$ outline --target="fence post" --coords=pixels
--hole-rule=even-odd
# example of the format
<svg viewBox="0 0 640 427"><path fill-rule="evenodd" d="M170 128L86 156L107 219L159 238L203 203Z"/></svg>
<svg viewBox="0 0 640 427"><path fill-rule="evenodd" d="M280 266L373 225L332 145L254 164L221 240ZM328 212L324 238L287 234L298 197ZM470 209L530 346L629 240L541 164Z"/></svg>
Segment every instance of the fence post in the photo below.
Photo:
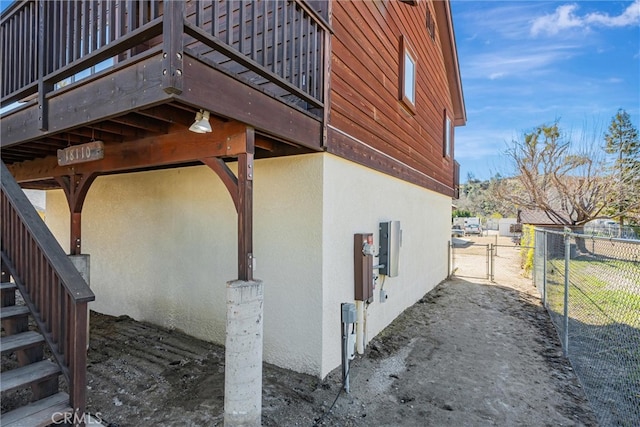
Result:
<svg viewBox="0 0 640 427"><path fill-rule="evenodd" d="M451 241L449 241L447 245L447 269L448 267L447 274L447 278L450 278L452 274L452 248L453 246Z"/></svg>
<svg viewBox="0 0 640 427"><path fill-rule="evenodd" d="M568 349L569 341L568 333L569 321L568 317L569 291L569 275L570 253L570 249L571 239L570 234L565 228L565 251L564 286L564 311L563 352L565 357L569 356L568 355Z"/></svg>
<svg viewBox="0 0 640 427"><path fill-rule="evenodd" d="M532 280L534 287L538 286L537 278L538 280L537 267L538 245L538 234L537 229L534 228L534 236L532 245L534 253L533 257L532 272Z"/></svg>
<svg viewBox="0 0 640 427"><path fill-rule="evenodd" d="M489 280L490 278L490 248L488 244L486 247L486 279Z"/></svg>
<svg viewBox="0 0 640 427"><path fill-rule="evenodd" d="M490 276L489 278L490 282L494 282L494 268L495 256L494 252L495 248L493 244L489 244L489 249L490 261L489 266L490 264Z"/></svg>

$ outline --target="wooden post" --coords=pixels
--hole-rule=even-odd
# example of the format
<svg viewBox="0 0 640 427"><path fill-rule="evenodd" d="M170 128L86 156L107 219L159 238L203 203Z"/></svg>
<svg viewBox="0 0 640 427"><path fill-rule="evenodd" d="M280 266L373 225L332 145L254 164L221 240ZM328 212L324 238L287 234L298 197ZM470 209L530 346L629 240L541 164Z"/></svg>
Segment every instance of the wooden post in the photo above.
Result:
<svg viewBox="0 0 640 427"><path fill-rule="evenodd" d="M64 191L68 202L70 214L70 255L79 255L82 253L81 248L81 218L82 208L88 191L91 185L97 176L97 174L93 174L81 175L77 174L69 176L62 176L55 179L60 185Z"/></svg>
<svg viewBox="0 0 640 427"><path fill-rule="evenodd" d="M70 302L73 313L70 317L70 327L71 339L70 349L71 353L70 358L74 361L70 365L70 388L69 392L70 400L76 419L80 421L79 425L84 425L85 421L87 374L86 376L87 356L87 339L88 309L87 302Z"/></svg>
<svg viewBox="0 0 640 427"><path fill-rule="evenodd" d="M71 212L70 240L70 255L81 255L81 212Z"/></svg>
<svg viewBox="0 0 640 427"><path fill-rule="evenodd" d="M247 128L246 135L246 142L247 152L238 156L238 280L249 281L253 280L253 234L252 230L253 222L253 186L254 166L253 162L254 156L255 133L253 128Z"/></svg>
<svg viewBox="0 0 640 427"><path fill-rule="evenodd" d="M48 121L48 101L46 95L53 90L53 83L45 81L44 77L49 73L52 59L52 50L48 48L48 41L53 40L52 25L49 25L49 7L57 7L45 1L39 2L38 35L38 116L39 130L43 131L47 131L49 126Z"/></svg>
<svg viewBox="0 0 640 427"><path fill-rule="evenodd" d="M171 94L181 94L183 89L183 56L184 58L183 46L184 10L185 6L183 1L167 1L162 4L164 4L163 23L163 36L162 87L165 92Z"/></svg>

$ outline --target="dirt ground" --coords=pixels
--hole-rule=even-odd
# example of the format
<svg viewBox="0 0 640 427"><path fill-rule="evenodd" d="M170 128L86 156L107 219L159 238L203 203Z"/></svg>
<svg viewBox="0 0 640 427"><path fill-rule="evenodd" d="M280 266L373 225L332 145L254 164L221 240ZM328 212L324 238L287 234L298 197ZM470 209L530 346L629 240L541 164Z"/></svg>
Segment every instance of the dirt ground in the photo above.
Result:
<svg viewBox="0 0 640 427"><path fill-rule="evenodd" d="M412 306L370 343L365 354L352 361L350 373L350 394L342 393L340 367L323 380L265 364L263 379L263 425L268 426L521 426L594 426L598 424L567 359L563 357L556 333L530 280L520 277L518 250L500 246L495 269L495 284L485 280L486 264L482 255L484 249L455 251L456 276L440 285ZM88 410L111 426L222 426L223 417L224 351L222 347L124 317L115 318L92 313L88 377Z"/></svg>
<svg viewBox="0 0 640 427"><path fill-rule="evenodd" d="M505 238L499 242L512 247L498 247L494 284L486 280L485 248L475 246L455 251L456 275L419 300L370 343L364 355L356 357L350 367L350 394L341 392L341 369L337 368L323 380L265 364L263 375L263 426L596 426L597 422L567 359L563 357L557 335L530 279L520 277L519 251ZM88 411L109 426L214 426L223 424L224 348L125 317L114 318L92 312L88 375ZM489 243L495 238L483 238Z"/></svg>

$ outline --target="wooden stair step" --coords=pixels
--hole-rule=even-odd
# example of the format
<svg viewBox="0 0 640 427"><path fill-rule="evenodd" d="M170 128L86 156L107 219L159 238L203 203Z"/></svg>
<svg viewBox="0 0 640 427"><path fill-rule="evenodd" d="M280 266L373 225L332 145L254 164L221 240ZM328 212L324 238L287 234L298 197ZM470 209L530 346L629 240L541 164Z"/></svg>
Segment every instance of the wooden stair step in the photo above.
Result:
<svg viewBox="0 0 640 427"><path fill-rule="evenodd" d="M29 314L29 308L23 305L19 305L17 306L13 306L3 307L0 313L0 320L4 320L12 318L21 317Z"/></svg>
<svg viewBox="0 0 640 427"><path fill-rule="evenodd" d="M36 346L44 342L44 338L40 333L33 331L29 331L0 338L0 346L1 354L6 354Z"/></svg>
<svg viewBox="0 0 640 427"><path fill-rule="evenodd" d="M69 396L65 393L61 392L48 397L34 402L6 413L2 415L2 427L20 427L29 426L42 427L59 422L63 419L65 413L72 413L73 411L69 404Z"/></svg>
<svg viewBox="0 0 640 427"><path fill-rule="evenodd" d="M15 283L11 282L3 282L1 283L0 284L0 291L8 291L17 289Z"/></svg>
<svg viewBox="0 0 640 427"><path fill-rule="evenodd" d="M60 374L60 369L57 364L48 360L44 360L1 373L0 391L3 392L17 389L49 379Z"/></svg>
<svg viewBox="0 0 640 427"><path fill-rule="evenodd" d="M1 297L0 305L3 307L11 306L15 305L16 295L16 291L17 287L16 287L15 283L9 282L2 282L0 285L0 299Z"/></svg>

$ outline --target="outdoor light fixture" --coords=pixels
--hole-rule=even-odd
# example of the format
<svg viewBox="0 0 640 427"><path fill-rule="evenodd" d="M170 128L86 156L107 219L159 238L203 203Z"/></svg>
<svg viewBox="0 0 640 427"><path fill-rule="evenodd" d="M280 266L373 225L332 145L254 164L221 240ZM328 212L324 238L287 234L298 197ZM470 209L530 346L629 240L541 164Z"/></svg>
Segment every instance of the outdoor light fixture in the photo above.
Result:
<svg viewBox="0 0 640 427"><path fill-rule="evenodd" d="M208 133L212 132L212 129L209 120L210 115L209 111L204 110L200 110L200 111L196 113L196 117L194 122L189 128L190 131L197 133Z"/></svg>

